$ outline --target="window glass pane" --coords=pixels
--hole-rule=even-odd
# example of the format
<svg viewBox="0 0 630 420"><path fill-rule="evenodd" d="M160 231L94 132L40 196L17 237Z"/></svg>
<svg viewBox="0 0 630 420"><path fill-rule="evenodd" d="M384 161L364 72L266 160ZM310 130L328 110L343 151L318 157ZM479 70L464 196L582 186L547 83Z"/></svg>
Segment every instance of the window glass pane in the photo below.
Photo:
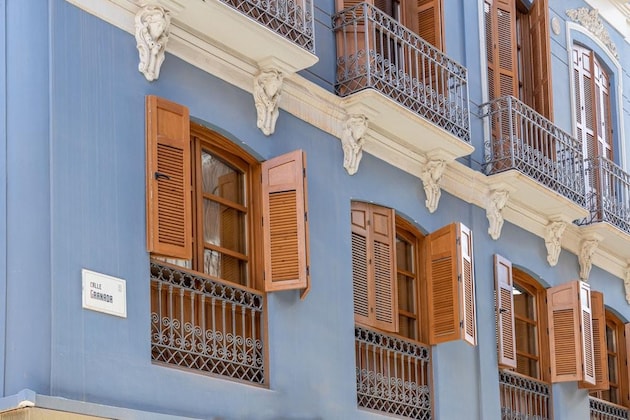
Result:
<svg viewBox="0 0 630 420"><path fill-rule="evenodd" d="M413 339L417 339L417 332L416 322L414 319L403 316L399 316L399 334L402 336Z"/></svg>
<svg viewBox="0 0 630 420"><path fill-rule="evenodd" d="M521 320L515 320L516 338L516 343L517 351L527 353L533 355L537 355L536 327L532 325Z"/></svg>
<svg viewBox="0 0 630 420"><path fill-rule="evenodd" d="M243 186L243 174L232 167L227 165L216 157L206 151L202 151L202 184L203 192L219 196L239 204L244 204L243 195L244 197Z"/></svg>
<svg viewBox="0 0 630 420"><path fill-rule="evenodd" d="M613 328L612 329L610 325L606 325L606 338L607 348L608 352L616 352L617 350L617 346L615 332Z"/></svg>
<svg viewBox="0 0 630 420"><path fill-rule="evenodd" d="M208 274L230 282L245 285L247 284L246 266L246 262L213 250L204 250L204 272Z"/></svg>
<svg viewBox="0 0 630 420"><path fill-rule="evenodd" d="M515 314L536 321L536 313L535 300L533 296L523 288L517 284L515 284L513 289L514 297Z"/></svg>
<svg viewBox="0 0 630 420"><path fill-rule="evenodd" d="M617 360L616 355L612 354L608 354L608 362L609 378L610 382L614 383L618 383L617 370Z"/></svg>
<svg viewBox="0 0 630 420"><path fill-rule="evenodd" d="M398 273L398 305L401 310L410 312L415 313L414 284L414 278L408 277Z"/></svg>
<svg viewBox="0 0 630 420"><path fill-rule="evenodd" d="M397 269L406 271L410 272L414 272L413 259L413 246L403 238L397 235L396 243Z"/></svg>
<svg viewBox="0 0 630 420"><path fill-rule="evenodd" d="M535 359L531 359L521 355L517 355L517 367L516 371L524 375L535 378L539 378L538 367L538 363Z"/></svg>
<svg viewBox="0 0 630 420"><path fill-rule="evenodd" d="M208 243L242 253L246 253L245 228L245 215L239 211L209 200L204 198L204 215L203 219L204 241Z"/></svg>

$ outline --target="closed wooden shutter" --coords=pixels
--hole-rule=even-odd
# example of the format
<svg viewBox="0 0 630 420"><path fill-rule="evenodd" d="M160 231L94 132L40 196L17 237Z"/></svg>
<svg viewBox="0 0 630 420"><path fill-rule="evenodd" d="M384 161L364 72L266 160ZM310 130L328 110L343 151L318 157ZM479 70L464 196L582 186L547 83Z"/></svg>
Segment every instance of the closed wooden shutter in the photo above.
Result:
<svg viewBox="0 0 630 420"><path fill-rule="evenodd" d="M485 0L484 7L488 65L489 99L492 100L507 95L518 96L518 87L516 29L516 15L515 0Z"/></svg>
<svg viewBox="0 0 630 420"><path fill-rule="evenodd" d="M592 54L589 50L574 44L572 53L573 57L574 85L576 123L577 139L582 142L586 158L593 158L599 155L597 148L596 135L596 117L593 72Z"/></svg>
<svg viewBox="0 0 630 420"><path fill-rule="evenodd" d="M606 320L603 293L594 291L591 291L592 326L593 338L593 355L594 361L595 383L594 385L584 382L580 382L580 387L587 388L592 391L601 390L607 390L609 387L609 382L608 359L606 337Z"/></svg>
<svg viewBox="0 0 630 420"><path fill-rule="evenodd" d="M308 292L310 285L308 237L306 170L306 161L302 149L269 160L262 163L263 226L265 271L265 291L273 291L295 289L302 289L302 298Z"/></svg>
<svg viewBox="0 0 630 420"><path fill-rule="evenodd" d="M417 34L422 38L437 48L443 50L443 31L442 8L442 0L412 0L406 3L416 6L415 14L410 13L410 20L404 24Z"/></svg>
<svg viewBox="0 0 630 420"><path fill-rule="evenodd" d="M352 258L355 320L359 323L392 332L398 331L398 322L397 283L395 275L395 215L392 209L361 202L353 202L351 211L352 241Z"/></svg>
<svg viewBox="0 0 630 420"><path fill-rule="evenodd" d="M547 289L549 330L551 370L551 382L582 381L591 384L595 384L594 371L593 342L591 313L590 288L588 284L577 280Z"/></svg>
<svg viewBox="0 0 630 420"><path fill-rule="evenodd" d="M623 388L623 393L622 400L625 406L630 406L630 323L626 323L624 326L624 346L621 346L624 350L623 358L620 360L625 360L625 370L620 373L622 377Z"/></svg>
<svg viewBox="0 0 630 420"><path fill-rule="evenodd" d="M595 120L596 134L598 145L598 154L612 160L613 158L610 96L609 92L610 84L608 75L594 54L591 52L593 67L593 75L595 99Z"/></svg>
<svg viewBox="0 0 630 420"><path fill-rule="evenodd" d="M500 367L507 368L517 368L514 311L513 286L512 265L510 261L496 253L494 256L494 269L496 300L497 337L498 351L498 363Z"/></svg>
<svg viewBox="0 0 630 420"><path fill-rule="evenodd" d="M186 107L155 96L146 96L146 135L147 183L147 250L154 254L171 258L192 259L192 234L190 133L189 111Z"/></svg>
<svg viewBox="0 0 630 420"><path fill-rule="evenodd" d="M450 224L428 235L425 242L427 259L427 276L429 331L429 340L431 344L437 344L443 342L462 339L472 345L476 345L476 317L474 275L471 231L462 224Z"/></svg>

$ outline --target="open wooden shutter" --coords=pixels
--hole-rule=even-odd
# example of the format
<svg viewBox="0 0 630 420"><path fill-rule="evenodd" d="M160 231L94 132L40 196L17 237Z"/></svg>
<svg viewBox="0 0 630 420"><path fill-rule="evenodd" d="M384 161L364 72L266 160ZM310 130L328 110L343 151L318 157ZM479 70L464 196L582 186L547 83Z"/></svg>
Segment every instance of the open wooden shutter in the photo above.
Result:
<svg viewBox="0 0 630 420"><path fill-rule="evenodd" d="M485 0L484 5L488 66L489 99L492 100L507 95L518 96L518 87L516 29L516 15L515 0Z"/></svg>
<svg viewBox="0 0 630 420"><path fill-rule="evenodd" d="M601 390L607 390L609 387L609 380L608 359L606 337L606 320L603 293L594 291L591 291L592 328L593 336L593 352L595 375L595 385L583 382L579 384L580 388L587 388L592 391Z"/></svg>
<svg viewBox="0 0 630 420"><path fill-rule="evenodd" d="M437 48L443 50L443 30L442 7L442 0L412 0L405 3L416 7L415 13L411 9L409 12L409 19L405 21L405 26L418 34L422 38Z"/></svg>
<svg viewBox="0 0 630 420"><path fill-rule="evenodd" d="M397 284L395 272L395 213L392 209L361 202L353 202L351 211L354 302L355 320L359 323L392 332L398 331L398 321Z"/></svg>
<svg viewBox="0 0 630 420"><path fill-rule="evenodd" d="M528 37L530 57L526 57L525 62L530 71L532 96L531 100L528 104L539 113L549 119L552 119L552 99L551 76L551 64L550 47L548 2L545 0L536 0L528 16L529 32Z"/></svg>
<svg viewBox="0 0 630 420"><path fill-rule="evenodd" d="M429 325L429 338L430 344L437 344L443 342L462 339L472 345L476 345L476 319L475 296L472 242L472 232L462 224L450 224L428 235L425 242L427 259L427 278Z"/></svg>
<svg viewBox="0 0 630 420"><path fill-rule="evenodd" d="M302 289L302 298L304 298L310 286L308 239L306 172L306 160L302 150L298 150L274 158L262 163L262 178L263 218L265 291L275 291L293 289Z"/></svg>
<svg viewBox="0 0 630 420"><path fill-rule="evenodd" d="M625 351L623 360L625 360L625 370L623 373L619 372L622 375L622 383L626 386L621 388L623 391L622 400L625 406L630 405L630 323L626 323L624 326L624 343L625 347L623 347Z"/></svg>
<svg viewBox="0 0 630 420"><path fill-rule="evenodd" d="M547 289L549 330L551 369L551 382L582 381L591 384L595 384L591 309L590 286L586 283L577 280Z"/></svg>
<svg viewBox="0 0 630 420"><path fill-rule="evenodd" d="M497 335L498 353L498 363L501 368L517 368L514 311L513 286L512 265L510 261L496 253L494 256L494 269L496 300Z"/></svg>
<svg viewBox="0 0 630 420"><path fill-rule="evenodd" d="M189 112L186 107L155 96L146 96L146 143L147 231L147 248L150 253L173 258L192 259L192 233L191 182L190 131Z"/></svg>

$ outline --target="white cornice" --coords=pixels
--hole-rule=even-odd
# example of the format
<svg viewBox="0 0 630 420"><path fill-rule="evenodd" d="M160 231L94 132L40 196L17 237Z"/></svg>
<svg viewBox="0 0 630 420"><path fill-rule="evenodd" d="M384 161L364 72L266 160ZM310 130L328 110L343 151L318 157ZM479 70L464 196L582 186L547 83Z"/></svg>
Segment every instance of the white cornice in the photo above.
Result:
<svg viewBox="0 0 630 420"><path fill-rule="evenodd" d="M254 78L259 70L256 64L235 56L219 45L215 45L173 24L167 52L247 92L253 92ZM278 104L279 108L337 138L341 137L344 124L349 114L349 108L345 100L293 72L284 78L283 92ZM440 181L440 188L465 201L486 210L488 196L496 186L496 180L466 166L452 159L447 163ZM388 138L389 134L376 131L370 127L365 134L364 151L419 178L428 158L421 153L410 150ZM133 22L138 8L128 0L66 0L131 34L135 33ZM541 238L540 246L544 247L547 228L551 220L556 220L555 215L545 215L525 203L510 199L502 210L503 218ZM630 236L608 225L603 231L624 244L623 249L612 247L599 246L592 257L592 263L622 279L625 275L630 257ZM569 222L562 237L562 249L576 255L580 253L579 244L595 227L579 227ZM551 194L545 187L534 183L528 187L539 191L535 194L542 196ZM341 152L337 158L341 166L344 156ZM129 42L134 42L131 36Z"/></svg>

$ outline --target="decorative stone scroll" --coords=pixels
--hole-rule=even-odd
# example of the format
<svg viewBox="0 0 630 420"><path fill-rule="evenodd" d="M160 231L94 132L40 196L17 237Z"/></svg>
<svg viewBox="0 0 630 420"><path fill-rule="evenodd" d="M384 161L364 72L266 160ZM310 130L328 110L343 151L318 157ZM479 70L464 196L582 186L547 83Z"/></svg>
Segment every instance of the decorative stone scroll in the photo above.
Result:
<svg viewBox="0 0 630 420"><path fill-rule="evenodd" d="M607 47L615 58L619 59L617 48L611 39L608 31L607 31L599 17L597 9L589 9L586 7L575 9L570 9L566 11L566 14L575 22L579 23L587 29Z"/></svg>
<svg viewBox="0 0 630 420"><path fill-rule="evenodd" d="M587 282L592 266L592 258L599 244L599 239L586 239L581 242L579 257L580 271L580 279Z"/></svg>
<svg viewBox="0 0 630 420"><path fill-rule="evenodd" d="M273 69L265 69L260 71L254 80L254 90L253 94L257 113L257 126L264 134L268 136L274 133L276 123L279 113L278 106L278 102L280 98L283 84L283 75L280 71Z"/></svg>
<svg viewBox="0 0 630 420"><path fill-rule="evenodd" d="M349 115L345 121L342 131L341 139L344 156L343 165L349 175L353 175L357 172L362 156L362 151L365 140L364 136L368 127L368 121L366 116L362 115Z"/></svg>
<svg viewBox="0 0 630 420"><path fill-rule="evenodd" d="M630 263L629 263L626 268L624 273L624 277L623 282L624 280L625 295L627 303L630 304Z"/></svg>
<svg viewBox="0 0 630 420"><path fill-rule="evenodd" d="M489 222L488 232L492 239L497 240L500 236L501 231L504 221L502 210L507 203L509 196L509 191L505 190L491 190L486 210L486 214Z"/></svg>
<svg viewBox="0 0 630 420"><path fill-rule="evenodd" d="M545 243L548 253L547 260L551 267L557 264L561 250L561 239L567 225L567 223L562 221L552 221L546 226L545 239Z"/></svg>
<svg viewBox="0 0 630 420"><path fill-rule="evenodd" d="M139 62L138 69L145 77L148 81L158 80L161 66L165 58L165 50L170 34L170 25L171 21L170 12L162 7L157 5L146 5L139 10L135 17L135 36L139 53Z"/></svg>
<svg viewBox="0 0 630 420"><path fill-rule="evenodd" d="M428 159L422 166L420 176L426 197L425 204L430 213L434 213L437 208L441 194L441 190L439 183L443 174L446 165L446 161L442 159Z"/></svg>

